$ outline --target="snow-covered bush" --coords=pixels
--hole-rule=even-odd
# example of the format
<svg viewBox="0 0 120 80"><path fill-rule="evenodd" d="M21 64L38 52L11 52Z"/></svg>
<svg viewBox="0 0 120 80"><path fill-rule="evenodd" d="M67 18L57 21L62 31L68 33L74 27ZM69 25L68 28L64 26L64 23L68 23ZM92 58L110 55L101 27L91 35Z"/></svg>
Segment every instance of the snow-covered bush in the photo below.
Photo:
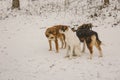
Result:
<svg viewBox="0 0 120 80"><path fill-rule="evenodd" d="M120 15L120 2L117 2L120 0L110 0L110 5L106 6L108 7L103 6L103 0L69 0L69 4L66 9L64 2L66 0L24 0L26 1L20 0L20 8L22 9L18 10L11 10L11 8L12 0L8 1L9 0L0 0L0 19L4 19L10 17L14 17L18 15L33 15L46 16L46 17L51 15L54 14L62 15L63 13L67 14L64 16L69 15L70 15L74 16L74 20L73 18L71 22L72 23L78 22L77 23L83 22L81 23L88 22L94 22L98 21L96 22L103 24L103 22L106 23L111 23L111 26L114 26L119 24L120 22L119 17L120 19L119 13Z"/></svg>

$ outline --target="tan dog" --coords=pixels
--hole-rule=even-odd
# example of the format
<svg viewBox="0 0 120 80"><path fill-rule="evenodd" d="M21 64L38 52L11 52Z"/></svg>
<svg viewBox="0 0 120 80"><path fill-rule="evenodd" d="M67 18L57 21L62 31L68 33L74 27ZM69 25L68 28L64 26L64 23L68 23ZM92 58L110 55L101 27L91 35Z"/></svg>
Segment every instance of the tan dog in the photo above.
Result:
<svg viewBox="0 0 120 80"><path fill-rule="evenodd" d="M66 48L65 35L61 33L59 33L59 28L60 30L62 26L66 26L64 25L55 25L55 26L47 28L45 34L48 39L50 49L48 50L51 51L52 51L52 46L51 41L54 41L55 42L56 50L57 54L59 51L59 47L58 40L59 38L62 44L61 48Z"/></svg>

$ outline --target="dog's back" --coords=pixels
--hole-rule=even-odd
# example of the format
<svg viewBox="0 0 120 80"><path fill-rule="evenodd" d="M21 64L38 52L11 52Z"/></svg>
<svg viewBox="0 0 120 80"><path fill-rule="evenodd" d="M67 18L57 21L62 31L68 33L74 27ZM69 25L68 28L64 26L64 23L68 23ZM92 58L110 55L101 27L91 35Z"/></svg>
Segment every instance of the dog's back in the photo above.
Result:
<svg viewBox="0 0 120 80"><path fill-rule="evenodd" d="M78 29L76 32L76 34L82 43L83 42L84 42L85 39L87 43L88 41L88 43L91 42L91 38L94 34L96 38L96 39L99 44L101 44L101 42L98 36L97 32L93 31L94 30L84 29Z"/></svg>

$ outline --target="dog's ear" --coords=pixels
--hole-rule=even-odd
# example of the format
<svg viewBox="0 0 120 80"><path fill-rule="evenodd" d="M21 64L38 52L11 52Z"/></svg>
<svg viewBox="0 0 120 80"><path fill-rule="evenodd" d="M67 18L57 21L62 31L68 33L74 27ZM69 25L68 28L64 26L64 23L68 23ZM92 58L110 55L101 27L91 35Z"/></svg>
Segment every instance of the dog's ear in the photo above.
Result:
<svg viewBox="0 0 120 80"><path fill-rule="evenodd" d="M61 28L61 29L64 33L65 32L64 27L63 25Z"/></svg>
<svg viewBox="0 0 120 80"><path fill-rule="evenodd" d="M61 30L64 32L69 28L66 26L62 26Z"/></svg>
<svg viewBox="0 0 120 80"><path fill-rule="evenodd" d="M92 29L93 25L94 24L90 23L88 25L89 29Z"/></svg>
<svg viewBox="0 0 120 80"><path fill-rule="evenodd" d="M71 28L72 31L75 32L76 32L75 27Z"/></svg>

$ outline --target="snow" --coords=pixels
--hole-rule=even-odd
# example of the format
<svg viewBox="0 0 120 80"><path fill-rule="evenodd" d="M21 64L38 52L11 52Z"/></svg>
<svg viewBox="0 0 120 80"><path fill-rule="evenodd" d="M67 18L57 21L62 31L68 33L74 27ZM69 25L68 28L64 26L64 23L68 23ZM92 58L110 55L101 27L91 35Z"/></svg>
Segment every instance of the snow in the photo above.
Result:
<svg viewBox="0 0 120 80"><path fill-rule="evenodd" d="M13 18L9 18L0 22L0 73L0 80L39 80L37 79L44 80L81 80L79 79L86 80L119 80L120 76L120 60L119 55L120 57L119 51L120 39L118 36L119 33L120 35L120 31L119 27L111 28L113 27L106 27L108 28L102 27L94 27L93 30L97 31L101 40L103 41L104 45L102 45L103 53L104 56L102 58L98 58L98 52L96 48L94 50L94 55L92 60L87 59L89 58L89 52L86 48L86 53L84 53L81 57L74 59L71 60L64 58L66 51L65 49L60 50L60 53L55 53L55 47L53 47L54 51L48 51L49 48L47 38L46 38L44 33L46 29L45 27L55 24L56 24L60 21L57 22L57 19L52 18L48 19L43 19L42 21L41 17L37 16L18 16ZM60 20L61 22L62 24L62 20Z"/></svg>
<svg viewBox="0 0 120 80"><path fill-rule="evenodd" d="M119 22L120 18L120 11L115 11L110 8L112 8L111 6L107 12L107 9L103 9L100 16L92 19L88 17L88 13L79 16L72 13L57 12L55 13L47 13L47 15L29 15L23 11L19 11L15 10L16 11L3 10L6 8L5 6L0 9L0 13L2 13L0 21L0 80L119 80L120 78L120 55L119 51L120 47L120 36L119 38L120 30L120 23L116 24L118 25L112 25L115 23ZM66 54L66 50L61 48L59 53L55 53L55 47L53 42L52 46L53 44L53 51L48 51L49 49L48 41L44 33L47 28L48 27L59 24L71 25L72 28L74 24L78 24L78 25L89 22L98 27L93 27L93 30L97 32L101 41L103 42L102 47L101 45L103 52L103 58L98 58L99 54L98 50L94 47L94 53L93 58L92 60L88 59L89 55L89 52L87 48L86 49L85 53L83 53L80 57L70 60L66 58L64 58ZM5 0L1 0L0 5ZM8 3L4 3L4 4L8 4L10 2L5 1ZM111 12L111 16L107 15ZM4 16L2 12L6 13ZM3 17L7 15L9 17Z"/></svg>

